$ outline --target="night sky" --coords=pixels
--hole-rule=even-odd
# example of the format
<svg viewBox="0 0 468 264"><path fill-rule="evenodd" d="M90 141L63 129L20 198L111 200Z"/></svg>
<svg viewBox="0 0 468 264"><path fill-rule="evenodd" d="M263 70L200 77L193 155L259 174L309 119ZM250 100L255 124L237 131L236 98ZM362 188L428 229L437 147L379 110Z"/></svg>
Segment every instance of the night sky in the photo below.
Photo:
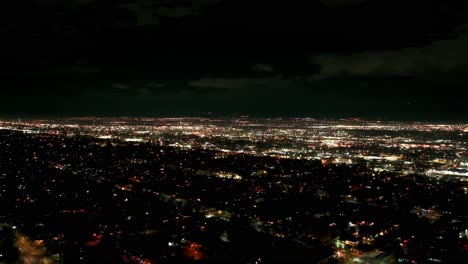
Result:
<svg viewBox="0 0 468 264"><path fill-rule="evenodd" d="M361 117L366 119L403 120L467 121L468 113L468 1L394 0L341 0L301 1L309 4L288 1L260 1L184 0L35 0L31 1L3 1L0 10L1 61L0 84L0 117L128 116L203 116L207 115L300 116L327 118Z"/></svg>

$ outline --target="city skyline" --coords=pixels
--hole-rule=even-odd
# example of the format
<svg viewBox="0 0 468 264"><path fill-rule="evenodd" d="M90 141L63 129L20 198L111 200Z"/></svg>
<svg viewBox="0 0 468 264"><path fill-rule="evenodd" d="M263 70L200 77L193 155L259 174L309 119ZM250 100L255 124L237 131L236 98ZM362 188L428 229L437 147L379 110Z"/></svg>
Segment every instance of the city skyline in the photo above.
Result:
<svg viewBox="0 0 468 264"><path fill-rule="evenodd" d="M78 263L279 263L465 263L468 258L468 230L466 205L468 201L468 179L467 124L450 124L411 122L388 122L353 120L324 121L307 118L269 119L240 117L236 118L85 118L42 120L0 121L0 202L6 206L0 207L0 261L7 263Z"/></svg>

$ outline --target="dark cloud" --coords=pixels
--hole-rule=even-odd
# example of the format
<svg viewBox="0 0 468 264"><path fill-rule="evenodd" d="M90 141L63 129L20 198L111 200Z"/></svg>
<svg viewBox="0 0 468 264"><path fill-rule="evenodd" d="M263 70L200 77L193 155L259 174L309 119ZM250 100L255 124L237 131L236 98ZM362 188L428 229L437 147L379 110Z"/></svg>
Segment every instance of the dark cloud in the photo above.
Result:
<svg viewBox="0 0 468 264"><path fill-rule="evenodd" d="M157 14L160 16L174 18L181 18L190 16L195 15L197 15L199 11L192 6L175 6L173 7L163 6L157 9Z"/></svg>
<svg viewBox="0 0 468 264"><path fill-rule="evenodd" d="M49 15L43 21L58 19L63 20L69 20L67 27L70 31L70 26L76 23L83 25L88 23L93 24L98 28L104 28L109 29L109 26L120 28L135 27L150 28L154 26L160 26L161 20L168 19L180 19L192 16L197 16L208 5L219 2L219 0L153 0L115 1L81 0L69 0L65 1L57 0L33 0L36 6L42 8L37 12ZM74 21L69 18L62 17L66 13L72 17ZM83 16L90 22L80 21ZM69 34L74 34L72 29ZM53 27L60 27L58 24Z"/></svg>
<svg viewBox="0 0 468 264"><path fill-rule="evenodd" d="M445 73L455 71L468 71L468 34L466 33L455 38L436 41L428 45L421 47L412 47L396 50L374 51L359 52L350 54L324 54L313 56L311 62L320 66L320 72L312 76L310 80L320 80L332 78L337 78L349 76L364 77L372 77L379 76L383 77L394 76L430 75L436 73Z"/></svg>
<svg viewBox="0 0 468 264"><path fill-rule="evenodd" d="M301 82L294 78L285 78L281 76L274 76L276 77L253 78L204 78L197 80L188 81L187 85L193 87L201 87L221 89L236 91L248 90L248 92L263 91L285 90L301 86Z"/></svg>
<svg viewBox="0 0 468 264"><path fill-rule="evenodd" d="M109 113L150 113L213 111L261 112L267 114L349 113L355 115L395 114L404 117L417 112L420 116L443 113L447 116L461 116L467 111L462 108L467 83L468 51L468 33L462 25L467 23L468 3L459 1L387 0L376 1L346 0L307 1L295 4L260 1L185 0L98 0L35 0L35 5L28 7L19 1L7 1L0 12L2 43L2 71L0 75L0 113ZM427 93L425 88L433 88L437 93Z"/></svg>
<svg viewBox="0 0 468 264"><path fill-rule="evenodd" d="M274 69L272 65L268 64L256 64L252 66L252 70L256 72L265 72L270 73L274 71Z"/></svg>
<svg viewBox="0 0 468 264"><path fill-rule="evenodd" d="M127 84L119 83L114 83L113 82L112 87L118 90L124 90L122 91L129 90L130 88Z"/></svg>
<svg viewBox="0 0 468 264"><path fill-rule="evenodd" d="M147 83L146 86L148 88L162 88L166 86L166 84L158 82L151 81Z"/></svg>
<svg viewBox="0 0 468 264"><path fill-rule="evenodd" d="M215 0L193 1L184 1L150 0L148 1L139 1L120 4L117 6L121 9L129 11L134 19L127 19L124 23L120 23L121 25L134 26L153 26L159 24L161 20L166 18L179 19L187 17L199 15L201 11L206 5L219 2Z"/></svg>
<svg viewBox="0 0 468 264"><path fill-rule="evenodd" d="M132 26L150 26L155 25L159 23L159 18L156 13L151 2L146 3L144 2L136 2L134 3L127 3L119 5L119 8L130 12L130 19L126 20L117 21L117 23L121 25Z"/></svg>

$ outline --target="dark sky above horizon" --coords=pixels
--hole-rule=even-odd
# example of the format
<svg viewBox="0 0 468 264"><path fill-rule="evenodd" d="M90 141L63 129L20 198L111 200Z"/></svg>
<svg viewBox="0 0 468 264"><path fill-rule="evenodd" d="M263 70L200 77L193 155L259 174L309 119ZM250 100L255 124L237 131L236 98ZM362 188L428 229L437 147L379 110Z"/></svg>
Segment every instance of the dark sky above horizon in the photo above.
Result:
<svg viewBox="0 0 468 264"><path fill-rule="evenodd" d="M19 1L6 1L0 10L0 35L2 39L0 85L0 116L8 117L37 116L164 116L217 114L228 115L235 113L262 116L308 116L322 118L361 117L374 119L447 120L467 121L468 47L468 1L396 0L326 0L293 2L289 1L274 1L172 0L32 0L29 5Z"/></svg>

